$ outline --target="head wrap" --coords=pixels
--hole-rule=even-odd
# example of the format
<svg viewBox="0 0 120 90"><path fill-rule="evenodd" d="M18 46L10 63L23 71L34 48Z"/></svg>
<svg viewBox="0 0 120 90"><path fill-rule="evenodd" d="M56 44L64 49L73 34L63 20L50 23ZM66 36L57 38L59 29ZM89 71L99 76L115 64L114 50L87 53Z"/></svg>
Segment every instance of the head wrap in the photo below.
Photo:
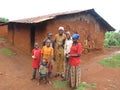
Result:
<svg viewBox="0 0 120 90"><path fill-rule="evenodd" d="M81 36L78 34L73 34L72 37L73 39L77 39Z"/></svg>
<svg viewBox="0 0 120 90"><path fill-rule="evenodd" d="M64 27L61 26L57 29L59 30L63 30L64 32Z"/></svg>

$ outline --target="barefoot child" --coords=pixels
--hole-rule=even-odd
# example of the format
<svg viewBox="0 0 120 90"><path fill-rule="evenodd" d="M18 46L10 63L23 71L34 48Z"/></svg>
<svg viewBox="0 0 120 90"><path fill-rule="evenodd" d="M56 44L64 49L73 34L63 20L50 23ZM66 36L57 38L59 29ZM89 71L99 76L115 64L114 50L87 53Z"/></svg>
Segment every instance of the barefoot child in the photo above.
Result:
<svg viewBox="0 0 120 90"><path fill-rule="evenodd" d="M35 79L36 77L36 72L39 67L39 65L41 57L41 49L40 49L38 44L37 41L34 45L34 49L32 51L32 60L33 58L32 63L33 72L31 80Z"/></svg>
<svg viewBox="0 0 120 90"><path fill-rule="evenodd" d="M39 83L40 85L40 81L44 79L45 81L45 83L49 83L48 76L48 68L46 60L42 60L42 61L39 68Z"/></svg>

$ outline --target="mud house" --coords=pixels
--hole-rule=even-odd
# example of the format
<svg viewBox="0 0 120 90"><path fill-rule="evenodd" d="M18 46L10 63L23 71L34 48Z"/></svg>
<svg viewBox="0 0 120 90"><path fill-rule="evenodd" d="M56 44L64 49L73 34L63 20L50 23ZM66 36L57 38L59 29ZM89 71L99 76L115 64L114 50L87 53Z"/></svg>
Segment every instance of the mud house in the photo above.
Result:
<svg viewBox="0 0 120 90"><path fill-rule="evenodd" d="M61 13L52 14L48 15L31 18L23 19L9 22L8 27L8 41L13 45L21 50L22 50L27 53L30 53L33 46L34 42L39 42L40 45L40 47L43 40L46 36L47 32L51 32L53 33L53 37L54 39L54 35L58 32L58 28L59 26L63 26L65 27L65 31L69 30L72 33L79 33L81 38L80 40L83 45L84 49L84 51L88 50L97 49L102 49L103 47L104 38L106 30L107 31L112 31L116 30L99 15L97 13L94 9L88 9L90 10L78 11L73 11Z"/></svg>
<svg viewBox="0 0 120 90"><path fill-rule="evenodd" d="M5 38L7 38L8 32L8 25L6 23L2 22L0 22L0 37Z"/></svg>

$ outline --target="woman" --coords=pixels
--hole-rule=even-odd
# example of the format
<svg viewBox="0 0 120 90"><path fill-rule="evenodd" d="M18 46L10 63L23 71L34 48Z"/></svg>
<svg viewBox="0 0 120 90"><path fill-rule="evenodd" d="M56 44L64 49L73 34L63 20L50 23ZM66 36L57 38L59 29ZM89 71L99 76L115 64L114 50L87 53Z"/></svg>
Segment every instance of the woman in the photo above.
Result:
<svg viewBox="0 0 120 90"><path fill-rule="evenodd" d="M75 34L72 36L73 42L72 46L70 50L70 54L68 55L69 57L69 62L68 60L69 68L69 77L68 77L70 85L72 88L75 88L79 85L80 81L80 77L81 79L80 74L81 74L80 69L80 56L82 52L82 47L81 43L78 43L79 35L80 34Z"/></svg>
<svg viewBox="0 0 120 90"><path fill-rule="evenodd" d="M41 49L40 49L38 44L37 41L34 45L34 49L32 51L32 60L33 58L32 63L33 72L31 80L35 79L36 77L36 72L39 67L39 65L41 57Z"/></svg>
<svg viewBox="0 0 120 90"><path fill-rule="evenodd" d="M64 45L66 37L66 35L64 33L64 27L60 26L58 29L58 31L59 33L55 35L55 57L57 69L56 67L56 73L55 77L61 76L63 79L64 71L64 63L65 65L64 58Z"/></svg>
<svg viewBox="0 0 120 90"><path fill-rule="evenodd" d="M64 47L65 61L65 78L62 80L66 80L68 76L69 72L68 74L68 58L69 60L68 55L70 53L70 49L72 45L73 41L71 35L69 31L67 31L66 34L65 44Z"/></svg>

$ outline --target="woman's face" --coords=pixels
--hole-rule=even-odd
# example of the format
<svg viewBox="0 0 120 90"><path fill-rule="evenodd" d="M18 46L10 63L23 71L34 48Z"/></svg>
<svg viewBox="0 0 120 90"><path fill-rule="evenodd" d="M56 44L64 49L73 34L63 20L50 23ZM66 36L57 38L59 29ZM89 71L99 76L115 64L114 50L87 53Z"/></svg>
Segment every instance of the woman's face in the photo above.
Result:
<svg viewBox="0 0 120 90"><path fill-rule="evenodd" d="M71 38L70 37L70 35L68 34L66 34L67 39Z"/></svg>
<svg viewBox="0 0 120 90"><path fill-rule="evenodd" d="M79 40L74 38L73 37L73 42L77 42Z"/></svg>
<svg viewBox="0 0 120 90"><path fill-rule="evenodd" d="M59 30L59 33L60 35L63 34L63 30Z"/></svg>

